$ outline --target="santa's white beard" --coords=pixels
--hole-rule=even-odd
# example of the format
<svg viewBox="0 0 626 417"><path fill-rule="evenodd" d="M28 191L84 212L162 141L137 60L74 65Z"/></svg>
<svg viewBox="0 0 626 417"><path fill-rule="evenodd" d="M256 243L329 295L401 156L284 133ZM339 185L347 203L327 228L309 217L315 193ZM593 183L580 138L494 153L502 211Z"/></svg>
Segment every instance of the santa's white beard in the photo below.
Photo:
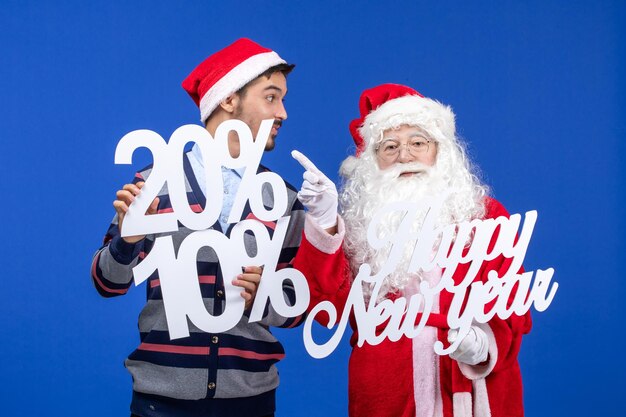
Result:
<svg viewBox="0 0 626 417"><path fill-rule="evenodd" d="M422 207L412 219L411 232L419 232L428 210L427 206L423 204L425 200L431 200L447 191L449 176L434 167L428 167L418 163L404 164L397 164L389 169L381 171L370 161L363 160L358 163L350 180L346 182L341 195L342 213L346 226L346 237L343 245L355 276L360 266L365 263L371 266L373 274L377 273L387 260L391 249L391 244L377 250L371 248L367 240L367 230L372 219L377 212L391 203L398 202L413 202ZM378 294L379 299L385 298L388 293L402 292L409 283L419 283L422 279L422 272L418 271L411 274L407 272L416 241L415 238L406 243L401 260L394 271L385 278ZM473 217L471 213L474 203L471 189L458 191L445 201L436 221L436 226L448 225ZM394 234L405 217L405 212L392 212L381 219L377 234L380 239ZM460 206L458 200L464 193L467 200L462 211L455 208ZM363 290L368 299L371 294L371 288L367 287ZM400 176L402 172L416 172L411 176Z"/></svg>

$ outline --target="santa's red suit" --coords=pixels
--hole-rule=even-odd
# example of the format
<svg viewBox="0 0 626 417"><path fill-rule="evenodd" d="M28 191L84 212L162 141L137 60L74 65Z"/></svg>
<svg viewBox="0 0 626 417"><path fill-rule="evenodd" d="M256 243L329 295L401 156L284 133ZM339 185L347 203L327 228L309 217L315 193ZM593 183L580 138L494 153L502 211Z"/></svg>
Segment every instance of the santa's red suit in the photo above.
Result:
<svg viewBox="0 0 626 417"><path fill-rule="evenodd" d="M487 333L489 341L489 354L486 362L473 366L455 361L448 356L438 356L433 349L434 341L439 340L447 346L448 331L446 318L453 296L443 289L424 330L413 339L404 337L396 342L385 341L375 346L365 343L361 348L355 344L358 337L354 319L350 320L354 332L351 341L353 347L349 365L349 414L353 417L441 417L490 416L494 417L523 416L522 381L517 357L519 352L522 335L529 332L531 325L530 313L523 316L512 315L508 320L501 320L497 316L487 323L479 326ZM334 304L340 317L347 299L353 278L349 264L341 246L344 233L343 221L339 221L339 234L332 236L326 233L309 218L305 224L304 238L293 265L307 276L311 292L311 308L324 299ZM485 261L475 280L487 281L488 271L496 270L501 277L507 271L511 262L502 256L490 261ZM496 200L487 198L485 218L509 217L506 209ZM462 281L470 265L466 264L458 266L453 278L456 283ZM441 271L435 271L424 278L434 282L441 278ZM320 314L315 318L322 322L328 319L326 314ZM390 299L406 295L406 290L404 295L388 294ZM497 236L493 237L490 250Z"/></svg>

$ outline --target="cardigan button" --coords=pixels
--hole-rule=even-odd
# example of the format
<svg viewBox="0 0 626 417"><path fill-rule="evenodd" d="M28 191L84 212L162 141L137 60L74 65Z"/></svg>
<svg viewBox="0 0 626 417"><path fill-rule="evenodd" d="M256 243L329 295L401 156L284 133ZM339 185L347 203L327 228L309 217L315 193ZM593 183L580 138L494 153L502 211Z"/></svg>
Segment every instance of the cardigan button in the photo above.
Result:
<svg viewBox="0 0 626 417"><path fill-rule="evenodd" d="M217 344L219 341L219 337L217 336L212 336L211 340L213 344Z"/></svg>
<svg viewBox="0 0 626 417"><path fill-rule="evenodd" d="M216 385L214 382L210 382L208 385L208 389L213 390L215 389Z"/></svg>
<svg viewBox="0 0 626 417"><path fill-rule="evenodd" d="M217 290L217 295L220 299L221 298L224 296L224 292L221 290Z"/></svg>

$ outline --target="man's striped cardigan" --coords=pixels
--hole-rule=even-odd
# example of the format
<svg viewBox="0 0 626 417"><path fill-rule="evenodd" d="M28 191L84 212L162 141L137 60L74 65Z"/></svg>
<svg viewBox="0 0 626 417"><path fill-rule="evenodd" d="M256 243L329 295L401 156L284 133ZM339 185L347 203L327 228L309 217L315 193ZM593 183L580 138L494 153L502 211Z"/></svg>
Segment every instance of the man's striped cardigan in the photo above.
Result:
<svg viewBox="0 0 626 417"><path fill-rule="evenodd" d="M274 364L284 357L284 349L271 333L268 326L291 327L301 324L303 317L285 318L276 314L271 306L266 307L264 318L259 322L249 324L246 313L233 329L219 334L208 334L190 324L190 337L170 341L158 274L156 270L146 283L147 301L139 317L140 344L124 363L133 377L133 388L136 393L150 394L183 400L216 399L234 399L259 396L265 398L264 393L271 393L272 402L279 379ZM116 216L106 234L103 245L95 255L92 264L92 278L99 293L106 298L126 294L132 282L132 270L150 251L157 236L171 235L177 252L182 241L193 231L179 224L178 232L150 235L136 244L129 244L120 238ZM224 310L224 280L235 277L222 277L218 258L211 248L205 247L198 252L197 265L201 291L207 311L216 317ZM278 268L290 267L299 246L304 222L304 209L296 197L297 191L285 182L287 188L290 223L280 255ZM207 203L194 175L186 154L184 164L188 202L195 211L201 210ZM165 186L160 193L159 212L171 212L170 200ZM245 247L251 255L256 252L254 235L245 235ZM262 194L265 207L273 207L271 191L265 187ZM295 295L292 287L284 285L284 294L293 306ZM150 167L136 174L134 182L142 181L151 173ZM254 218L247 203L241 219ZM272 235L275 223L265 222L268 232ZM213 229L222 230L217 221ZM252 405L260 410L264 404ZM228 236L233 225L225 232ZM259 171L268 170L262 166Z"/></svg>

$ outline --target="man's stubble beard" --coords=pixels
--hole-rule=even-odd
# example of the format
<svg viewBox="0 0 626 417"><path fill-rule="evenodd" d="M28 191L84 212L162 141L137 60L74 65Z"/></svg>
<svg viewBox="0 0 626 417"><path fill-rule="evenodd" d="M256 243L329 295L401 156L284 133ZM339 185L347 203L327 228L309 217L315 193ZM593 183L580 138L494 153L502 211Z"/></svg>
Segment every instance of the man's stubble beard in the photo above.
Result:
<svg viewBox="0 0 626 417"><path fill-rule="evenodd" d="M270 135L265 145L265 151L272 151L275 147L275 135L270 134Z"/></svg>
<svg viewBox="0 0 626 417"><path fill-rule="evenodd" d="M241 109L241 107L238 107L233 114L233 118L239 120L243 121L248 127L251 131L253 141L256 141L258 135L258 131L260 127L260 122L258 126L252 126L250 121L243 117L244 113ZM276 139L277 134L270 133L270 134L264 148L264 151L271 151L275 149L276 143ZM273 126L276 125L276 121L275 121ZM279 126L283 124L280 122Z"/></svg>

